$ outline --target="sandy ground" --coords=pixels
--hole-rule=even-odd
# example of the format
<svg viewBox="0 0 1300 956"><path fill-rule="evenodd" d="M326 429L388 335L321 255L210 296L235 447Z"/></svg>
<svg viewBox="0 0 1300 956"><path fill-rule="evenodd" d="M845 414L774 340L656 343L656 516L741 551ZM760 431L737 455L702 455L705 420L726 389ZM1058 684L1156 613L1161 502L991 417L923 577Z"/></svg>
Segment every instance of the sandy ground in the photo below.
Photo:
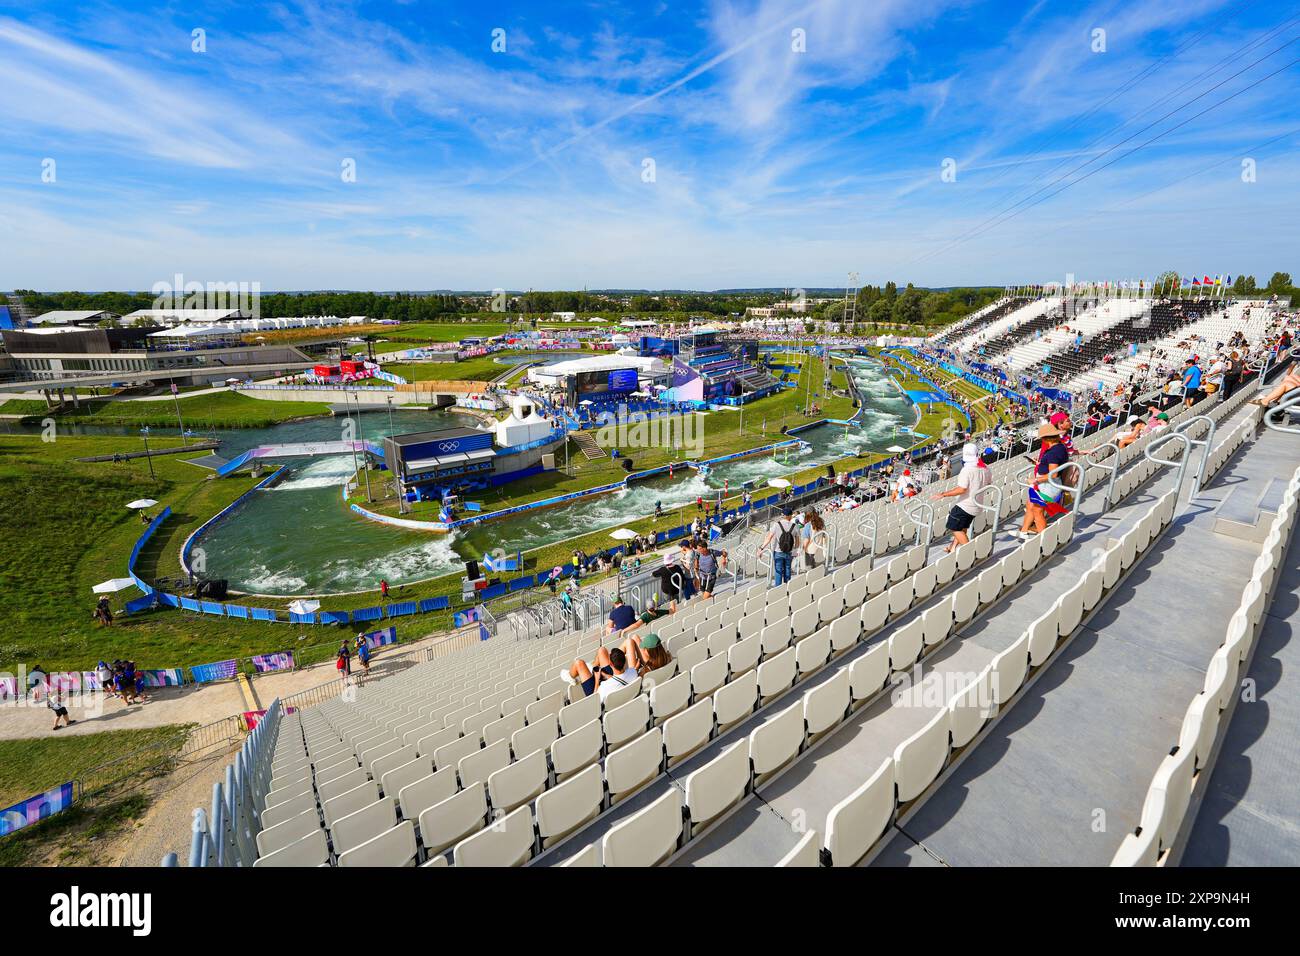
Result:
<svg viewBox="0 0 1300 956"><path fill-rule="evenodd" d="M0 739L22 739L55 735L74 735L184 723L209 724L251 709L262 709L274 699L333 682L339 684L332 661L296 671L265 674L250 678L256 707L246 705L239 683L232 681L211 684L151 689L147 702L126 706L120 699L94 694L66 701L73 725L52 731L53 716L43 701L7 702L0 704ZM426 641L400 645L397 651L379 654L372 661L372 679L398 669L398 655Z"/></svg>

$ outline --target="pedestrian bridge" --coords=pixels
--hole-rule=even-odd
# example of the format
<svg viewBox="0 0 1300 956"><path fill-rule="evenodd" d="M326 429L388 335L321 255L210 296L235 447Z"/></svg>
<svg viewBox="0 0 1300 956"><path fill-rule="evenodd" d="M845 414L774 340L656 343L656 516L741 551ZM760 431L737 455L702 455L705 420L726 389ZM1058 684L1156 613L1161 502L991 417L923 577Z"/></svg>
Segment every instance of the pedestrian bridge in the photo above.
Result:
<svg viewBox="0 0 1300 956"><path fill-rule="evenodd" d="M374 442L361 440L353 441L340 441L296 443L260 446L249 450L221 465L217 470L217 476L224 477L232 474L255 459L267 458L312 457L356 453L368 453L382 459L384 455L383 447Z"/></svg>

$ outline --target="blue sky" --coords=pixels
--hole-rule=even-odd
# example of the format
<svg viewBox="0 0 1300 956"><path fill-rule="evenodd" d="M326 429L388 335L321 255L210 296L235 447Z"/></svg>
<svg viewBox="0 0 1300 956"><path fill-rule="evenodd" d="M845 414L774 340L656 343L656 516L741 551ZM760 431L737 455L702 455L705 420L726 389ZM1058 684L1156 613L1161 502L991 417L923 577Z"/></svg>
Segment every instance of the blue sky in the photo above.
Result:
<svg viewBox="0 0 1300 956"><path fill-rule="evenodd" d="M814 286L893 279L933 285L1137 277L1172 268L1188 273L1300 271L1300 64L1300 10L1284 0L1136 0L1018 3L969 0L640 0L636 2L390 2L155 3L0 0L0 288L145 289L180 272L187 280L260 282L263 290ZM193 30L205 30L206 50L194 52ZM1244 159L1254 160L1254 182L1242 181Z"/></svg>

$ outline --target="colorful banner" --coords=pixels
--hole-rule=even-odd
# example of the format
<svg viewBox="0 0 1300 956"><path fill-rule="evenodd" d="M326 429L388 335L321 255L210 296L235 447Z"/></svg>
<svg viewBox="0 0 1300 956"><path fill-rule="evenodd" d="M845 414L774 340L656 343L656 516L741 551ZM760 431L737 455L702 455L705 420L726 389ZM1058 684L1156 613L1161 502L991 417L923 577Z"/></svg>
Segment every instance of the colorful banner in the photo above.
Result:
<svg viewBox="0 0 1300 956"><path fill-rule="evenodd" d="M145 687L183 686L184 682L183 668L137 670L137 677L142 679Z"/></svg>
<svg viewBox="0 0 1300 956"><path fill-rule="evenodd" d="M27 799L0 812L0 836L4 836L44 819L67 808L72 804L74 797L73 783L67 782L47 792Z"/></svg>
<svg viewBox="0 0 1300 956"><path fill-rule="evenodd" d="M237 673L237 661L233 659L201 665L191 667L191 676L193 681L197 683L210 682L234 678Z"/></svg>
<svg viewBox="0 0 1300 956"><path fill-rule="evenodd" d="M294 666L294 659L292 651L258 655L254 655L251 660L256 671L262 673L280 670L292 670Z"/></svg>
<svg viewBox="0 0 1300 956"><path fill-rule="evenodd" d="M390 626L378 631L363 635L372 650L385 645L393 645L397 643L397 636L395 626Z"/></svg>
<svg viewBox="0 0 1300 956"><path fill-rule="evenodd" d="M453 616L453 622L456 629L481 620L478 606L470 609L455 612Z"/></svg>
<svg viewBox="0 0 1300 956"><path fill-rule="evenodd" d="M65 673L52 673L47 676L48 686L53 690L62 693L76 693L82 689L82 672L67 672Z"/></svg>

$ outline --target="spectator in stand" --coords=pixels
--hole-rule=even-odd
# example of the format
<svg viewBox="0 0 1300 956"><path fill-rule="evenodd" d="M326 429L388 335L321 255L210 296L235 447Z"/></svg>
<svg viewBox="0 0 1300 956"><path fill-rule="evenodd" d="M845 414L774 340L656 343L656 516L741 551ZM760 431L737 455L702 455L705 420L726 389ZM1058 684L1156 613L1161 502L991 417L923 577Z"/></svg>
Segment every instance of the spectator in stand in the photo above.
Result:
<svg viewBox="0 0 1300 956"><path fill-rule="evenodd" d="M630 666L625 652L620 648L607 649L600 647L594 660L594 667L581 658L576 659L568 669L561 669L560 676L568 684L580 683L586 697L598 691L602 699L620 687L628 685L638 678L637 670Z"/></svg>
<svg viewBox="0 0 1300 956"><path fill-rule="evenodd" d="M697 575L696 560L696 553L694 547L694 538L684 539L679 543L679 549L675 557L682 571L682 580L680 588L682 601L687 601L692 599L698 590L695 581ZM671 553L665 557L665 563L675 555Z"/></svg>
<svg viewBox="0 0 1300 956"><path fill-rule="evenodd" d="M705 599L711 599L716 586L717 576L720 570L726 568L727 553L724 549L720 551L711 549L707 544L701 542L698 546L695 557L695 568L696 578L701 596Z"/></svg>
<svg viewBox="0 0 1300 956"><path fill-rule="evenodd" d="M826 525L820 514L814 508L810 508L804 513L801 537L802 541L801 545L805 564L807 568L816 567L817 556L820 549L820 533L824 531Z"/></svg>
<svg viewBox="0 0 1300 956"><path fill-rule="evenodd" d="M1126 430L1118 433L1116 439L1117 446L1122 449L1132 444L1142 437L1146 426L1140 417L1133 415L1127 421Z"/></svg>
<svg viewBox="0 0 1300 956"><path fill-rule="evenodd" d="M1054 412L1049 418L1049 422L1061 433L1061 441L1071 455L1080 454L1079 450L1074 447L1070 433L1073 425L1068 413L1063 411Z"/></svg>
<svg viewBox="0 0 1300 956"><path fill-rule="evenodd" d="M1050 424L1044 424L1039 429L1037 435L1041 445L1027 497L1025 516L1020 529L1014 535L1026 540L1045 531L1048 516L1065 512L1061 502L1064 494L1060 487L1068 484L1066 475L1052 472L1069 462L1069 453L1060 441L1060 432Z"/></svg>
<svg viewBox="0 0 1300 956"><path fill-rule="evenodd" d="M1268 407L1276 403L1289 392L1300 387L1300 361L1295 361L1291 366L1276 387L1264 396L1251 400L1249 404L1258 405Z"/></svg>
<svg viewBox="0 0 1300 956"><path fill-rule="evenodd" d="M957 496L959 500L951 509L945 526L953 533L953 540L945 550L946 554L969 542L968 531L980 509L977 503L978 494L991 483L991 473L980 457L974 444L965 444L962 449L962 468L958 475L956 487L935 495L935 500Z"/></svg>
<svg viewBox="0 0 1300 956"><path fill-rule="evenodd" d="M633 608L625 603L621 598L616 598L607 623L606 634L611 635L617 634L636 623L636 614Z"/></svg>
<svg viewBox="0 0 1300 956"><path fill-rule="evenodd" d="M1206 396L1201 387L1203 374L1194 356L1186 360L1182 378L1184 401L1185 406L1189 408L1198 401Z"/></svg>
<svg viewBox="0 0 1300 956"><path fill-rule="evenodd" d="M781 517L772 523L758 549L760 555L770 545L775 545L772 552L773 570L773 586L779 586L790 581L792 557L797 545L799 528L792 518L792 510L788 505L782 508Z"/></svg>
<svg viewBox="0 0 1300 956"><path fill-rule="evenodd" d="M362 667L362 678L368 677L370 672L370 656L371 654L369 644L364 634L358 634L356 638L356 652L358 660Z"/></svg>

